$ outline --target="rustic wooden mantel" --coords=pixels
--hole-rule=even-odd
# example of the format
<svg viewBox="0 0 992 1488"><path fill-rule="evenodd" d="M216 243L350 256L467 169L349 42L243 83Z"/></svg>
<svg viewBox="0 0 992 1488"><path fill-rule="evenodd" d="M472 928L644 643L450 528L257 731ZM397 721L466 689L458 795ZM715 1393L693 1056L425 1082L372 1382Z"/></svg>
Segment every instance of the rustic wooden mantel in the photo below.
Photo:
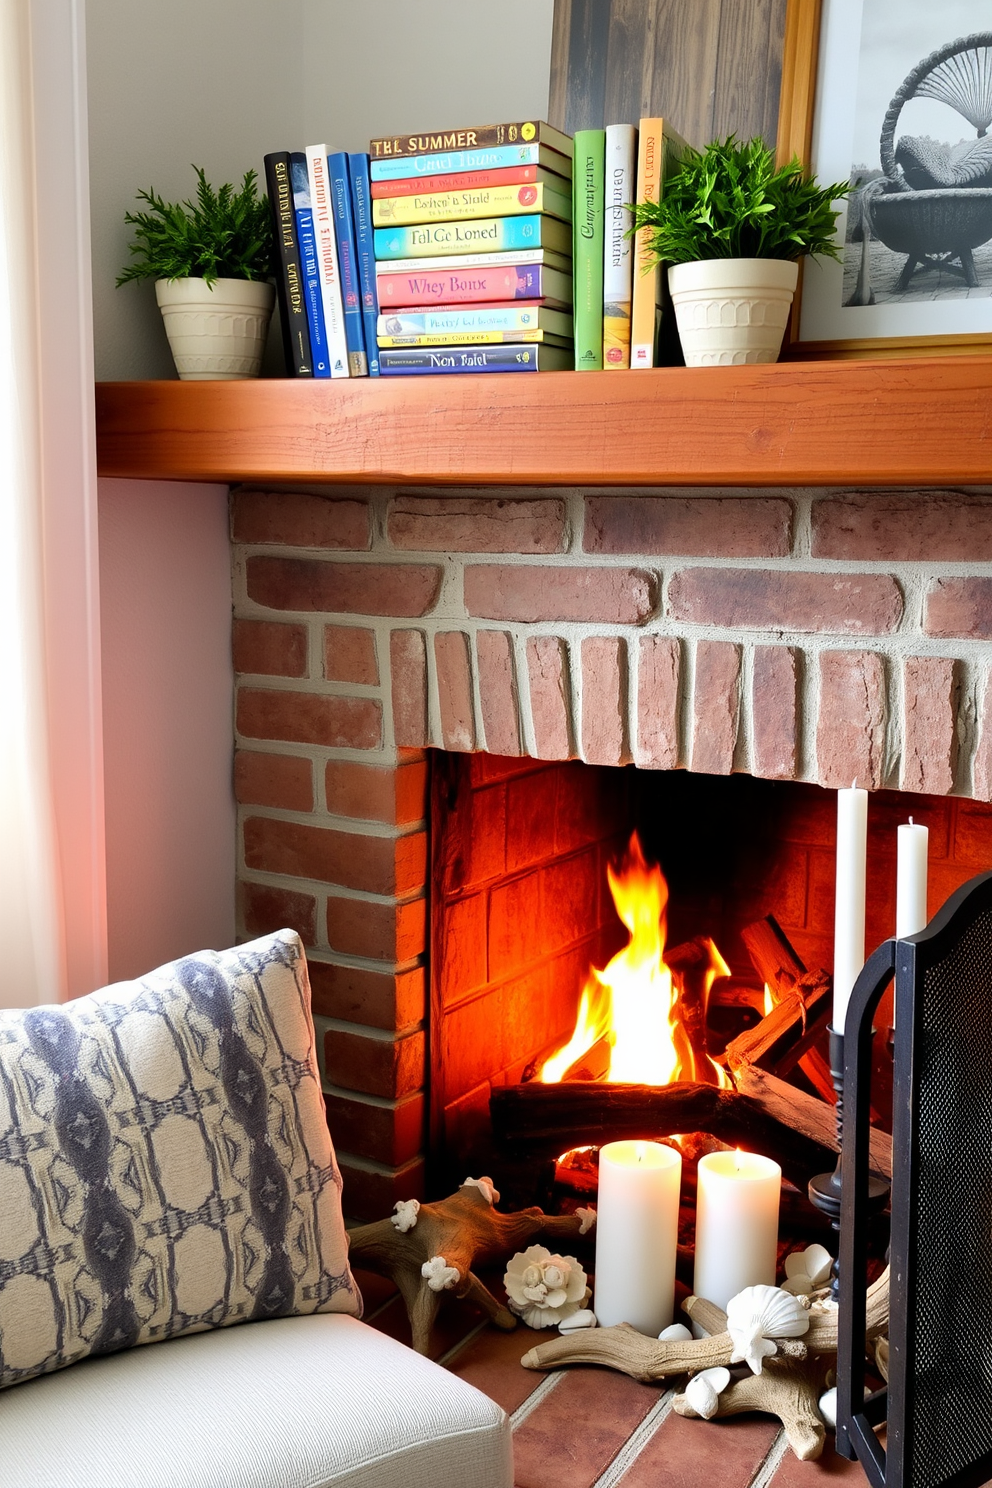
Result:
<svg viewBox="0 0 992 1488"><path fill-rule="evenodd" d="M649 485L747 486L838 485L863 487L992 484L992 357L986 355L875 361L793 362L754 367L498 376L437 377L334 381L132 382L97 384L98 469L103 476L210 481L300 480L360 483L624 486Z"/></svg>

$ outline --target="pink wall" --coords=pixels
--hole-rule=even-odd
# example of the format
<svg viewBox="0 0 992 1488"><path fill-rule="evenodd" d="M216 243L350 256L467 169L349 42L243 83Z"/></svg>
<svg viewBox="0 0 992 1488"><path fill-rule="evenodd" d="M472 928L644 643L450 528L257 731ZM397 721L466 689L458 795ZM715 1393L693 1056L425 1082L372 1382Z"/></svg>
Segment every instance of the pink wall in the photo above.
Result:
<svg viewBox="0 0 992 1488"><path fill-rule="evenodd" d="M99 484L99 509L109 961L111 981L138 975L167 960L206 947L220 948L234 942L235 819L232 783L232 697L230 553L226 487L103 479Z"/></svg>

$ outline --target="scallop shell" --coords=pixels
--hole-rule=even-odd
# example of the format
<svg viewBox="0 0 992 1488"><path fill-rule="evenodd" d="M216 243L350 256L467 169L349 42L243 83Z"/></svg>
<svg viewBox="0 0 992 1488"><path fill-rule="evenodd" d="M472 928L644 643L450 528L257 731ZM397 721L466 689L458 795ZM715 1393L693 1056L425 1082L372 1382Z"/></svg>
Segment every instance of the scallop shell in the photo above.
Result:
<svg viewBox="0 0 992 1488"><path fill-rule="evenodd" d="M727 1329L733 1341L732 1363L746 1361L754 1374L761 1374L763 1360L776 1352L774 1338L802 1337L809 1329L809 1314L798 1298L777 1287L759 1285L745 1289L730 1300L727 1306Z"/></svg>
<svg viewBox="0 0 992 1488"><path fill-rule="evenodd" d="M658 1336L660 1341L691 1341L693 1336L691 1332L685 1325L678 1323L673 1323L662 1331Z"/></svg>

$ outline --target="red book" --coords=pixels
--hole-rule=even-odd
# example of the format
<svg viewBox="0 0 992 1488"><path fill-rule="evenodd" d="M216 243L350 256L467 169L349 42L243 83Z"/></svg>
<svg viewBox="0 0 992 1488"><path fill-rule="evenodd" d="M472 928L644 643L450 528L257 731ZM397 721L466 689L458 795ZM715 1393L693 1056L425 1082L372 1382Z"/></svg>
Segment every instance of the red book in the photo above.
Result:
<svg viewBox="0 0 992 1488"><path fill-rule="evenodd" d="M377 288L380 311L406 309L421 306L442 307L472 303L489 304L538 299L552 308L570 308L572 301L572 278L544 265L509 264L507 265L397 273L377 272Z"/></svg>
<svg viewBox="0 0 992 1488"><path fill-rule="evenodd" d="M550 183L552 188L567 193L571 192L571 183L538 165L519 165L510 167L394 180L373 181L371 187L372 199L383 199L418 194L427 194L476 189L504 185Z"/></svg>

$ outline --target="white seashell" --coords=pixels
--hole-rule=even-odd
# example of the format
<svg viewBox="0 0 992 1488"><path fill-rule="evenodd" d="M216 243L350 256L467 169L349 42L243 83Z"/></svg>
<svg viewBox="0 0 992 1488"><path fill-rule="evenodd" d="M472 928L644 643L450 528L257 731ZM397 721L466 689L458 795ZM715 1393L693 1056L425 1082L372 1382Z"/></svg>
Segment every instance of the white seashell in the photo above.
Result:
<svg viewBox="0 0 992 1488"><path fill-rule="evenodd" d="M761 1374L764 1359L776 1353L774 1338L802 1337L809 1329L809 1313L799 1300L781 1288L760 1285L747 1288L730 1300L727 1306L727 1329L733 1341L732 1363L745 1361L754 1374Z"/></svg>
<svg viewBox="0 0 992 1488"><path fill-rule="evenodd" d="M662 1331L658 1336L660 1341L691 1341L693 1336L689 1328L682 1324L674 1323Z"/></svg>
<svg viewBox="0 0 992 1488"><path fill-rule="evenodd" d="M598 1326L598 1321L593 1311L589 1309L582 1309L561 1320L559 1324L559 1332L565 1334L586 1329L591 1329Z"/></svg>
<svg viewBox="0 0 992 1488"><path fill-rule="evenodd" d="M698 1416L708 1420L716 1414L719 1403L719 1394L730 1382L730 1371L720 1365L703 1371L691 1378L684 1393L686 1399Z"/></svg>
<svg viewBox="0 0 992 1488"><path fill-rule="evenodd" d="M420 1205L419 1201L415 1199L397 1202L394 1206L395 1213L390 1217L392 1223L398 1232L405 1233L416 1226Z"/></svg>
<svg viewBox="0 0 992 1488"><path fill-rule="evenodd" d="M796 1295L807 1295L826 1284L829 1280L833 1265L833 1258L822 1245L814 1243L801 1252L793 1252L785 1259L785 1271L787 1280L783 1284L782 1289Z"/></svg>
<svg viewBox="0 0 992 1488"><path fill-rule="evenodd" d="M461 1188L473 1187L479 1190L490 1206L494 1205L499 1201L500 1195L494 1186L493 1181L490 1177L484 1176L477 1179L468 1177L463 1181Z"/></svg>
<svg viewBox="0 0 992 1488"><path fill-rule="evenodd" d="M597 1215L596 1210L592 1208L585 1208L581 1207L576 1209L576 1215L581 1221L579 1234L583 1235L595 1226Z"/></svg>
<svg viewBox="0 0 992 1488"><path fill-rule="evenodd" d="M825 1392L818 1401L818 1407L820 1414L826 1425L831 1430L836 1430L837 1391L835 1386Z"/></svg>

